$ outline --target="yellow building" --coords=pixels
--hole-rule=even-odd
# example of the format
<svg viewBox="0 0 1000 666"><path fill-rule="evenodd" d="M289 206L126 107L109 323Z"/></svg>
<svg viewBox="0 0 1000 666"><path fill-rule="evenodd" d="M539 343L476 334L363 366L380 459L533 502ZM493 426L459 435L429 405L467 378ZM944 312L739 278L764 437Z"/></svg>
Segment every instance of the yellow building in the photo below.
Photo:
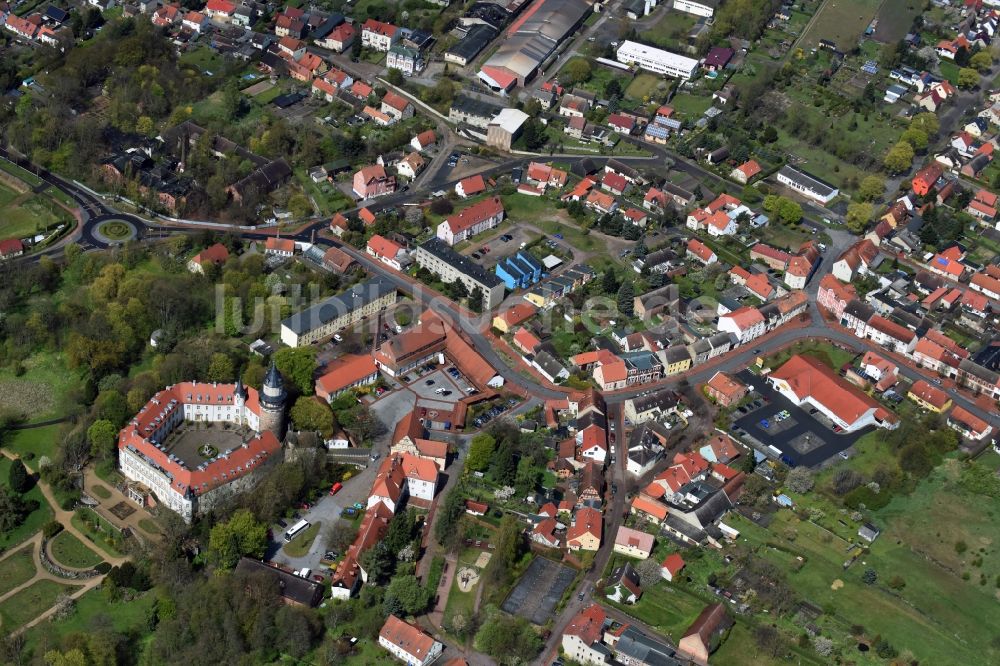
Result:
<svg viewBox="0 0 1000 666"><path fill-rule="evenodd" d="M912 386L906 396L923 408L936 413L942 413L948 410L952 405L952 400L944 391L933 386L925 380L918 380Z"/></svg>

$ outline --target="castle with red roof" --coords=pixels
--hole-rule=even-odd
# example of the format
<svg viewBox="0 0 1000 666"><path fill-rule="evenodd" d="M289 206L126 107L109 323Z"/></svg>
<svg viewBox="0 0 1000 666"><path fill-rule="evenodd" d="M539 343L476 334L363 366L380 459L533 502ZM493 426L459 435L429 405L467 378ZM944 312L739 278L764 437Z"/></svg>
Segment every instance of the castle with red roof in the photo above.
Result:
<svg viewBox="0 0 1000 666"><path fill-rule="evenodd" d="M261 392L238 381L234 384L185 382L168 387L156 393L119 433L119 461L121 472L131 481L127 492L132 500L144 505L158 503L176 512L187 522L233 496L251 489L259 479L258 470L279 457L284 429L285 394L282 378L273 364L264 380ZM192 422L236 427L225 436L242 440L237 446L220 451L208 441L194 451L180 439L171 437L183 424ZM211 440L210 430L203 439Z"/></svg>

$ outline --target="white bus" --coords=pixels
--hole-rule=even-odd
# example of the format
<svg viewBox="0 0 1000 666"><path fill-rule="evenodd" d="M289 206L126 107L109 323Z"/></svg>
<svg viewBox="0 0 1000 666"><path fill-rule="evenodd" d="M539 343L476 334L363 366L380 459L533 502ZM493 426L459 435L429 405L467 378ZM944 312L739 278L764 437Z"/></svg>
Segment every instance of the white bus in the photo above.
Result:
<svg viewBox="0 0 1000 666"><path fill-rule="evenodd" d="M304 520L301 520L285 532L284 538L285 542L290 542L300 533L309 527L310 523Z"/></svg>

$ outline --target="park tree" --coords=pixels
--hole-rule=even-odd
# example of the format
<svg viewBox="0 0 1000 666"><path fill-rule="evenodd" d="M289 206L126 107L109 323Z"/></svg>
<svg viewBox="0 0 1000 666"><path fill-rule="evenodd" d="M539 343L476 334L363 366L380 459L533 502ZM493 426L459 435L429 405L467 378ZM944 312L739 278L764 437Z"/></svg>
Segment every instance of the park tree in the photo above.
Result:
<svg viewBox="0 0 1000 666"><path fill-rule="evenodd" d="M888 172L894 174L902 173L908 170L912 163L915 153L911 144L905 141L899 141L892 147L886 155L883 161L883 165Z"/></svg>
<svg viewBox="0 0 1000 666"><path fill-rule="evenodd" d="M129 416L128 411L128 406L125 398L118 390L108 390L100 393L94 403L93 414L96 418L110 421L115 427L119 428L124 425Z"/></svg>
<svg viewBox="0 0 1000 666"><path fill-rule="evenodd" d="M522 133L522 139L527 149L533 151L541 148L547 143L548 139L545 127L539 120L533 118L526 121L523 126Z"/></svg>
<svg viewBox="0 0 1000 666"><path fill-rule="evenodd" d="M31 486L31 478L23 462L18 458L13 461L9 469L8 476L8 486L14 493L22 494L28 491Z"/></svg>
<svg viewBox="0 0 1000 666"><path fill-rule="evenodd" d="M454 544L458 533L458 525L465 512L465 494L458 488L452 488L445 496L441 502L437 511L437 516L435 524L435 539L443 546Z"/></svg>
<svg viewBox="0 0 1000 666"><path fill-rule="evenodd" d="M980 50L970 58L969 65L981 73L985 73L989 71L993 64L992 56L988 50Z"/></svg>
<svg viewBox="0 0 1000 666"><path fill-rule="evenodd" d="M90 445L90 455L95 458L101 460L109 460L113 458L116 448L116 444L118 432L115 426L109 421L104 419L100 419L93 422L87 431L87 438Z"/></svg>
<svg viewBox="0 0 1000 666"><path fill-rule="evenodd" d="M846 220L846 225L852 232L857 233L861 232L871 219L873 212L873 204L861 202L862 203L852 203L848 205Z"/></svg>
<svg viewBox="0 0 1000 666"><path fill-rule="evenodd" d="M312 347L299 347L297 348L284 348L275 352L273 356L276 367L301 395L312 395L314 388L313 376L316 366L316 349Z"/></svg>
<svg viewBox="0 0 1000 666"><path fill-rule="evenodd" d="M398 575L393 577L387 588L383 601L383 609L386 614L407 615L419 615L426 609L431 597L431 592L422 586L415 575Z"/></svg>
<svg viewBox="0 0 1000 666"><path fill-rule="evenodd" d="M430 205L430 212L435 215L442 216L449 215L454 212L454 205L449 199L442 197L434 200Z"/></svg>
<svg viewBox="0 0 1000 666"><path fill-rule="evenodd" d="M466 469L473 472L484 472L489 466L497 444L495 440L489 433L480 433L471 440L468 454L465 465Z"/></svg>
<svg viewBox="0 0 1000 666"><path fill-rule="evenodd" d="M959 88L972 88L978 85L980 81L980 74L976 69L963 67L958 71L957 81Z"/></svg>
<svg viewBox="0 0 1000 666"><path fill-rule="evenodd" d="M922 150L927 148L929 141L927 133L923 130L915 127L909 127L900 135L900 140L908 143L916 150Z"/></svg>
<svg viewBox="0 0 1000 666"><path fill-rule="evenodd" d="M212 354L206 376L207 381L224 383L232 381L235 375L235 367L232 359L229 355L222 352L217 352Z"/></svg>
<svg viewBox="0 0 1000 666"><path fill-rule="evenodd" d="M878 199L884 194L885 188L885 180L876 175L868 175L861 182L858 189L858 197L863 201L874 201Z"/></svg>
<svg viewBox="0 0 1000 666"><path fill-rule="evenodd" d="M605 97L609 99L622 97L622 88L618 78L612 78L605 84L604 91Z"/></svg>
<svg viewBox="0 0 1000 666"><path fill-rule="evenodd" d="M260 559L264 557L267 543L267 526L257 520L249 510L242 509L235 512L228 521L216 524L211 530L209 538L209 553L212 560L222 569L233 569L242 555Z"/></svg>
<svg viewBox="0 0 1000 666"><path fill-rule="evenodd" d="M575 58L569 62L563 70L562 75L565 85L570 86L578 85L587 81L592 77L592 68L588 60L581 58Z"/></svg>
<svg viewBox="0 0 1000 666"><path fill-rule="evenodd" d="M0 485L0 534L5 534L16 528L23 523L27 516L39 506L36 500L23 498L6 487Z"/></svg>
<svg viewBox="0 0 1000 666"><path fill-rule="evenodd" d="M923 112L914 116L910 123L910 127L920 129L927 133L928 136L932 136L938 133L940 126L940 121L936 114L929 112Z"/></svg>
<svg viewBox="0 0 1000 666"><path fill-rule="evenodd" d="M321 402L313 396L302 396L297 399L290 412L291 420L297 429L316 432L320 432L327 439L333 435L334 427L334 418L329 406Z"/></svg>
<svg viewBox="0 0 1000 666"><path fill-rule="evenodd" d="M386 81L392 85L397 86L401 86L406 82L402 71L397 68L392 67L387 70Z"/></svg>
<svg viewBox="0 0 1000 666"><path fill-rule="evenodd" d="M792 469L788 474L786 478L786 484L791 491L801 494L808 492L814 487L814 480L812 474L808 468L799 466Z"/></svg>
<svg viewBox="0 0 1000 666"><path fill-rule="evenodd" d="M494 607L489 607L487 611L485 620L475 636L474 643L476 649L492 657L502 664L514 664L529 663L542 648L542 640L525 618L504 614Z"/></svg>
<svg viewBox="0 0 1000 666"><path fill-rule="evenodd" d="M619 287L619 283L616 275L613 269L608 267L602 275L601 287L603 292L608 295L618 292Z"/></svg>
<svg viewBox="0 0 1000 666"><path fill-rule="evenodd" d="M617 306L620 313L628 318L634 315L634 301L635 293L632 281L623 281L617 293Z"/></svg>

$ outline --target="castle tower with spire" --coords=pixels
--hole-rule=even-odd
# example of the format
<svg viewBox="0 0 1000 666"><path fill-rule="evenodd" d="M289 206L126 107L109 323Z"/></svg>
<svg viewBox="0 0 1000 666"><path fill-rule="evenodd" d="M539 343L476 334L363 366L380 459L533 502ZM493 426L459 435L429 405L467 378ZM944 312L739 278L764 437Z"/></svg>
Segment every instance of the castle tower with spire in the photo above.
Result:
<svg viewBox="0 0 1000 666"><path fill-rule="evenodd" d="M261 393L259 397L260 407L259 425L261 431L270 431L281 441L285 432L285 411L286 393L283 386L283 380L273 362L264 379Z"/></svg>

